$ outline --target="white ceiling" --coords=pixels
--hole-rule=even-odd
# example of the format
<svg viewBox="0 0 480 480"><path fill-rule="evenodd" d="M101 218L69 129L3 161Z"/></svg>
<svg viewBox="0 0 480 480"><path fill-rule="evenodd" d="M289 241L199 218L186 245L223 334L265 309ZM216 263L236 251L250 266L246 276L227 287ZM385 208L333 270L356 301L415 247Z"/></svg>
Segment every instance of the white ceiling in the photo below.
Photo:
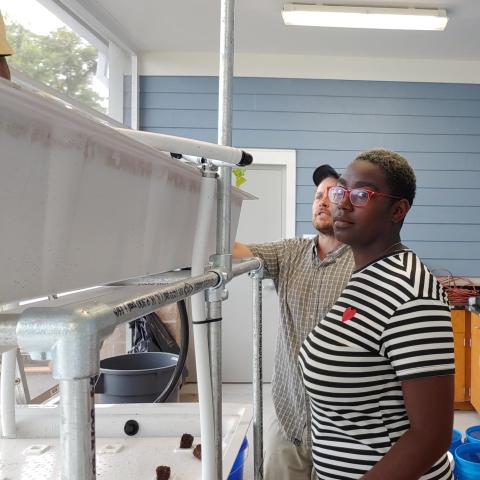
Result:
<svg viewBox="0 0 480 480"><path fill-rule="evenodd" d="M317 55L324 56L401 58L420 59L444 59L470 61L480 61L480 0L348 0L342 1L334 0L323 2L330 4L391 6L395 7L446 8L450 19L445 32L384 31L379 30L339 29L311 27L286 27L280 15L284 0L235 0L235 49L237 53ZM83 0L84 6L91 5L126 37L138 52L217 52L219 47L219 30L220 0ZM316 3L307 0L302 3Z"/></svg>

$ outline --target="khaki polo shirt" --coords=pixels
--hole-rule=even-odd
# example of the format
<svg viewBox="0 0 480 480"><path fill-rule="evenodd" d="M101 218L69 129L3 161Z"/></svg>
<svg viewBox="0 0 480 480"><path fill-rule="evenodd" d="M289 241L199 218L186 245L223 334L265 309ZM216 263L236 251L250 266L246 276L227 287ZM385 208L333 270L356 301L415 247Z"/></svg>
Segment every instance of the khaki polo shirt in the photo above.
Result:
<svg viewBox="0 0 480 480"><path fill-rule="evenodd" d="M250 250L264 262L266 276L273 279L279 297L280 311L280 319L275 352L274 371L272 382L272 396L276 415L287 439L296 444L300 445L305 426L310 430L310 419L298 359L299 350L307 336L314 327L327 313L340 295L351 276L354 266L353 256L349 246L343 245L327 255L323 261L317 256L316 237L312 239L289 239L271 243L249 245ZM264 317L264 322L270 320Z"/></svg>

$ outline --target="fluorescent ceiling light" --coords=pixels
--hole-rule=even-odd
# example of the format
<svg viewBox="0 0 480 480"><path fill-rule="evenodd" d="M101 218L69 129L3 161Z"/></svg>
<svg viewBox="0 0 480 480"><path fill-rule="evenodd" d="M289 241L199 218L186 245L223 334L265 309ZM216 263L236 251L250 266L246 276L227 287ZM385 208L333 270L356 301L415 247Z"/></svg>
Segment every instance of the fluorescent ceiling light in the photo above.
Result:
<svg viewBox="0 0 480 480"><path fill-rule="evenodd" d="M411 30L444 30L448 21L446 10L438 9L395 8L347 6L315 5L285 4L282 14L285 25L317 26L332 27Z"/></svg>

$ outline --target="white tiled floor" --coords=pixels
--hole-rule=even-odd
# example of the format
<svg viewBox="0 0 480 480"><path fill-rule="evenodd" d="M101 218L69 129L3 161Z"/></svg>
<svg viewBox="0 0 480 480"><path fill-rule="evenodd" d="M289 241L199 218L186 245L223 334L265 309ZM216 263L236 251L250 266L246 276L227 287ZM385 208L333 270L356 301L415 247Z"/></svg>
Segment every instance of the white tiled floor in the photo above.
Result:
<svg viewBox="0 0 480 480"><path fill-rule="evenodd" d="M223 402L252 403L252 384L223 384ZM455 411L454 427L463 432L470 426L480 424L480 416L478 413L469 411ZM246 461L243 480L253 480L253 455L252 451L253 441L252 428L250 428L247 438L250 446L250 450ZM264 399L264 421L266 421L273 412L273 408L271 396L271 388L269 384L265 384L263 393Z"/></svg>

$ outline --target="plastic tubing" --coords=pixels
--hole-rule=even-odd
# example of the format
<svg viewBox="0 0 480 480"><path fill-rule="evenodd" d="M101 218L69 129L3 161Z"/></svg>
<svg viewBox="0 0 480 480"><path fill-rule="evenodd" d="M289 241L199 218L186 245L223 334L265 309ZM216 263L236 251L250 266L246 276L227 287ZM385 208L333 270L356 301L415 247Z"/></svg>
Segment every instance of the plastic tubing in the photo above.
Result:
<svg viewBox="0 0 480 480"><path fill-rule="evenodd" d="M2 362L0 388L1 416L1 420L2 436L5 438L16 438L15 405L15 385L16 359L17 349L15 348L2 354Z"/></svg>
<svg viewBox="0 0 480 480"><path fill-rule="evenodd" d="M208 336L208 324L196 322L204 322L206 318L204 292L191 296L193 329L197 375L197 381L199 397L202 455L202 480L210 480L216 478L215 450L213 393ZM215 216L216 194L217 179L203 176L201 184L201 190L192 256L192 276L204 274L205 266L208 261L208 239L212 226L212 220Z"/></svg>
<svg viewBox="0 0 480 480"><path fill-rule="evenodd" d="M252 155L240 149L228 146L215 144L192 139L156 133L122 128L116 128L117 131L136 140L159 150L176 154L190 155L198 157L202 157L214 160L218 160L233 165L246 166L251 164L253 160Z"/></svg>
<svg viewBox="0 0 480 480"><path fill-rule="evenodd" d="M181 322L181 339L180 350L177 365L170 379L163 392L155 399L153 403L163 403L169 396L176 387L183 372L188 352L189 338L189 320L185 302L185 300L181 300L177 302L177 305Z"/></svg>

